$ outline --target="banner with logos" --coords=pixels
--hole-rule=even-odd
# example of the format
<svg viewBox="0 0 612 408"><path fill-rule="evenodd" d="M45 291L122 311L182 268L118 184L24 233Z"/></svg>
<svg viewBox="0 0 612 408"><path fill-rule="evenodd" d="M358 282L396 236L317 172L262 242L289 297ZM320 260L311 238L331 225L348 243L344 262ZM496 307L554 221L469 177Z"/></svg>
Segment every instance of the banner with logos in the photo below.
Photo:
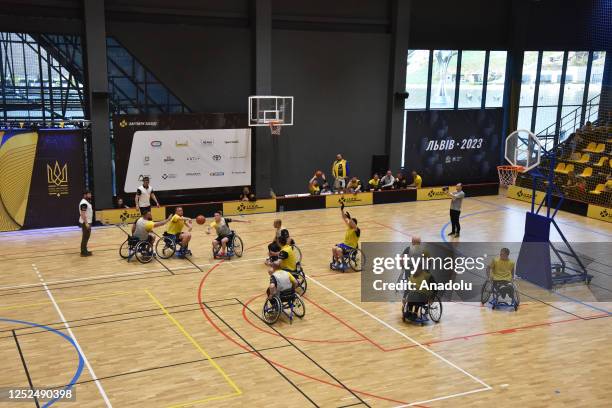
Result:
<svg viewBox="0 0 612 408"><path fill-rule="evenodd" d="M116 195L124 199L125 203L133 207L134 193L141 184L143 176L148 176L158 199L164 204L238 199L242 186L251 185L252 164L251 138L246 114L230 113L219 113L215 114L163 114L141 115L117 115L113 117L113 128L115 155Z"/></svg>
<svg viewBox="0 0 612 408"><path fill-rule="evenodd" d="M435 186L462 183L479 183L494 182L498 179L496 167L499 163L502 140L503 109L463 109L454 110L407 111L405 123L405 162L404 166L406 173L415 170L422 177L424 186Z"/></svg>
<svg viewBox="0 0 612 408"><path fill-rule="evenodd" d="M83 138L82 129L50 129L30 130L20 129L0 131L0 231L11 231L26 228L54 227L76 225L78 221L78 205L85 187Z"/></svg>
<svg viewBox="0 0 612 408"><path fill-rule="evenodd" d="M119 209L109 209L96 211L96 220L104 224L130 224L136 222L141 216L140 210L136 208L123 208ZM151 213L154 221L161 221L166 219L166 211L165 207L151 207Z"/></svg>
<svg viewBox="0 0 612 408"><path fill-rule="evenodd" d="M263 199L255 201L241 201L223 202L223 216L238 215L244 215L262 213L276 212L276 199Z"/></svg>
<svg viewBox="0 0 612 408"><path fill-rule="evenodd" d="M421 188L417 189L417 201L435 200L444 199L451 199L448 195L448 187L433 187L431 188Z"/></svg>
<svg viewBox="0 0 612 408"><path fill-rule="evenodd" d="M532 201L533 191L532 189L515 186L512 185L508 187L507 197L514 199L531 203ZM547 193L540 191L536 191L536 199L535 203L539 205L545 197Z"/></svg>
<svg viewBox="0 0 612 408"><path fill-rule="evenodd" d="M352 206L369 205L373 204L373 192L362 192L364 193L350 194L334 194L325 196L326 202L326 208L335 208L339 207L343 204L348 207L348 206Z"/></svg>
<svg viewBox="0 0 612 408"><path fill-rule="evenodd" d="M610 208L589 204L587 212L588 217L608 222L612 222L612 208Z"/></svg>
<svg viewBox="0 0 612 408"><path fill-rule="evenodd" d="M127 193L134 193L144 177L148 177L155 191L164 191L249 185L251 181L251 129L200 129L198 130L160 130L138 131L134 133L123 190Z"/></svg>

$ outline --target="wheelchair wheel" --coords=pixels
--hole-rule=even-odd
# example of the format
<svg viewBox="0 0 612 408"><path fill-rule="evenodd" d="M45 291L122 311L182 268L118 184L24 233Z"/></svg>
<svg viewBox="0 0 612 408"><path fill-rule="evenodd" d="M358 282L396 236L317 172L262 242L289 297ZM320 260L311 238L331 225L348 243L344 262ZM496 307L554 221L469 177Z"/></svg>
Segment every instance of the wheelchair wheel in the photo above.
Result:
<svg viewBox="0 0 612 408"><path fill-rule="evenodd" d="M275 297L266 300L263 307L262 313L262 317L267 324L273 324L279 319L281 312L281 307L282 309L281 303L279 298L275 296Z"/></svg>
<svg viewBox="0 0 612 408"><path fill-rule="evenodd" d="M514 294L514 303L515 303L514 308L515 312L517 310L520 304L520 297L518 289L514 283L512 283L513 290Z"/></svg>
<svg viewBox="0 0 612 408"><path fill-rule="evenodd" d="M307 288L307 281L304 272L300 269L298 272L293 275L296 280L299 294L302 295L306 292Z"/></svg>
<svg viewBox="0 0 612 408"><path fill-rule="evenodd" d="M136 246L135 251L135 255L138 261L142 263L150 263L153 258L153 247L151 243L147 241L140 241Z"/></svg>
<svg viewBox="0 0 612 408"><path fill-rule="evenodd" d="M357 248L353 250L348 254L348 261L349 265L355 272L359 272L362 270L363 264L364 262L365 264L365 256L361 250L360 248Z"/></svg>
<svg viewBox="0 0 612 408"><path fill-rule="evenodd" d="M442 303L437 295L435 295L428 307L428 314L431 320L437 323L440 321L442 314Z"/></svg>
<svg viewBox="0 0 612 408"><path fill-rule="evenodd" d="M243 253L243 242L239 235L234 235L234 237L232 243L233 250L234 254L238 257L242 257Z"/></svg>
<svg viewBox="0 0 612 408"><path fill-rule="evenodd" d="M173 256L175 252L176 248L174 239L166 236L165 236L157 241L156 246L156 252L159 257L163 259L167 259Z"/></svg>
<svg viewBox="0 0 612 408"><path fill-rule="evenodd" d="M121 245L119 250L119 254L121 258L126 259L129 257L129 239L126 239Z"/></svg>
<svg viewBox="0 0 612 408"><path fill-rule="evenodd" d="M303 301L300 296L297 293L293 301L293 312L297 317L302 318L304 317L306 309Z"/></svg>
<svg viewBox="0 0 612 408"><path fill-rule="evenodd" d="M493 290L493 285L492 281L488 280L484 283L484 284L481 291L481 304L484 305L488 302L492 294Z"/></svg>
<svg viewBox="0 0 612 408"><path fill-rule="evenodd" d="M296 260L297 262L301 262L302 258L302 253L300 249L297 245L293 245L292 247L294 251L296 256Z"/></svg>

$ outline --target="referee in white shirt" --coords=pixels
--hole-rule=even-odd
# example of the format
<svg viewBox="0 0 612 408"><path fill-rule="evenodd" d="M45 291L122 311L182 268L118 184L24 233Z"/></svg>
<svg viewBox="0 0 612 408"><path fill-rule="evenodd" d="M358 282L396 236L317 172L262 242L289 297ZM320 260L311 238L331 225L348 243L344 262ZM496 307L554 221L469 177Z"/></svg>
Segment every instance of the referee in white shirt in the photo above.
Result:
<svg viewBox="0 0 612 408"><path fill-rule="evenodd" d="M92 196L90 191L85 191L83 194L83 198L79 204L79 223L82 230L81 251L80 253L82 257L91 256L92 252L88 251L87 246L91 233L91 226L93 219L93 208L91 202Z"/></svg>
<svg viewBox="0 0 612 408"><path fill-rule="evenodd" d="M160 206L158 201L154 193L152 188L149 183L149 177L143 177L143 184L137 188L135 199L136 208L137 206L140 210L142 216L151 210L151 199L153 199L158 207Z"/></svg>

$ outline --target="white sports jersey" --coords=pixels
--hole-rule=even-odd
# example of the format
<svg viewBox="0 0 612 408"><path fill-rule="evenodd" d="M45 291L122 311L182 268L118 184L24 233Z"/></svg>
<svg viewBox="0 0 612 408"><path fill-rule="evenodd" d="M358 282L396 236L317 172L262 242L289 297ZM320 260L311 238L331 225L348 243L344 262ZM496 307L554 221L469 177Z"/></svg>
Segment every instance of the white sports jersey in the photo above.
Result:
<svg viewBox="0 0 612 408"><path fill-rule="evenodd" d="M79 213L81 212L80 211L84 210L86 214L86 220L83 220L83 218L80 214L79 219L79 223L81 224L86 223L91 224L93 220L93 208L91 204L91 203L84 198L80 201L79 206Z"/></svg>
<svg viewBox="0 0 612 408"><path fill-rule="evenodd" d="M153 191L152 187L150 186L147 188L141 185L137 190L136 195L137 193L137 206L140 207L151 207L150 198Z"/></svg>

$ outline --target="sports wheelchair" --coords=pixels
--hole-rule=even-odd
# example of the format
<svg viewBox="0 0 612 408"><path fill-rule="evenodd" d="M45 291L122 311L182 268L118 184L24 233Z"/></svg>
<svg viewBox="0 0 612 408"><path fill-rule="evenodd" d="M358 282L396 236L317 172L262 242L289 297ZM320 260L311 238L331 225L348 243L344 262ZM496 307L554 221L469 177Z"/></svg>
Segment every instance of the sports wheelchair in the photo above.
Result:
<svg viewBox="0 0 612 408"><path fill-rule="evenodd" d="M192 255L191 251L183 249L177 239L176 235L164 232L163 236L157 241L155 248L156 252L159 257L163 259L167 259L171 257L176 253L177 256L183 258L188 255Z"/></svg>
<svg viewBox="0 0 612 408"><path fill-rule="evenodd" d="M334 266L336 260L332 257L330 264L330 269L335 270L346 271L350 267L353 271L358 272L362 271L362 267L366 260L365 256L362 250L358 247L356 248L352 248L348 250L343 249L343 253L342 257L341 266L339 267Z"/></svg>
<svg viewBox="0 0 612 408"><path fill-rule="evenodd" d="M404 296L404 300L402 312L402 319L404 322L409 321L418 324L423 325L430 320L437 324L441 320L443 308L440 296L435 290L427 296L427 300L417 307L416 318L410 315L409 307L409 303L410 292L407 292Z"/></svg>
<svg viewBox="0 0 612 408"><path fill-rule="evenodd" d="M516 311L520 304L520 297L516 285L511 281L494 281L490 279L487 279L482 288L481 293L481 303L483 306L487 303L491 304L492 309L502 306L512 307Z"/></svg>
<svg viewBox="0 0 612 408"><path fill-rule="evenodd" d="M227 251L224 258L229 259L234 256L234 255L238 257L242 257L243 253L243 242L240 236L239 236L233 231L231 231L231 235L229 237L226 249ZM213 251L213 258L220 258L219 253L222 247L220 242L217 247Z"/></svg>
<svg viewBox="0 0 612 408"><path fill-rule="evenodd" d="M268 324L274 324L280 317L281 313L285 314L288 317L291 325L294 315L301 319L305 314L305 304L299 295L292 289L287 290L283 291L271 298L267 298L262 311L262 319Z"/></svg>
<svg viewBox="0 0 612 408"><path fill-rule="evenodd" d="M298 291L300 295L302 295L306 292L307 288L307 282L305 274L303 270L300 262L296 262L296 270L294 271L286 269L285 270L290 273L293 274L291 275L295 278L297 285L296 291L297 290Z"/></svg>
<svg viewBox="0 0 612 408"><path fill-rule="evenodd" d="M154 256L153 246L148 240L142 241L138 237L130 236L121 244L119 251L120 256L124 259L128 259L128 263L134 256L141 263L148 263L152 261Z"/></svg>

